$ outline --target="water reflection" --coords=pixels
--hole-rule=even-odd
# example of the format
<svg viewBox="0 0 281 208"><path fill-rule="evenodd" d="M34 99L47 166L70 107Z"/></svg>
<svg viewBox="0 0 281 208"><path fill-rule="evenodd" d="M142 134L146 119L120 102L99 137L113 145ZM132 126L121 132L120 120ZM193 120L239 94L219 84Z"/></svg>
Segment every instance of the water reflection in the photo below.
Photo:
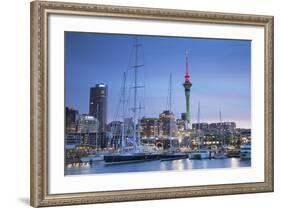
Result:
<svg viewBox="0 0 281 208"><path fill-rule="evenodd" d="M180 171L192 169L199 169L222 168L228 168L251 167L251 160L241 160L238 158L229 158L225 159L214 159L194 160L184 159L180 160L166 161L154 161L138 163L133 163L114 165L105 165L103 161L94 162L93 164L81 165L75 164L77 165L68 165L65 169L65 174L68 175L86 174L101 173L110 173L133 172L156 171L164 171L171 170Z"/></svg>
<svg viewBox="0 0 281 208"><path fill-rule="evenodd" d="M234 168L235 168L239 167L239 163L238 162L235 158L231 158L230 163L232 164L230 166Z"/></svg>

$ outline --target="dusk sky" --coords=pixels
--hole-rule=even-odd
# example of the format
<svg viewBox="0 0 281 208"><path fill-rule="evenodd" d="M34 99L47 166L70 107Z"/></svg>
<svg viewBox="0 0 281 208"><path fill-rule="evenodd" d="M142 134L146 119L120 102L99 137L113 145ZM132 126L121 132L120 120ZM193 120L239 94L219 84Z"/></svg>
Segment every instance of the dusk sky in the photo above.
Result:
<svg viewBox="0 0 281 208"><path fill-rule="evenodd" d="M139 84L146 87L139 91L139 103L145 107L140 116L151 117L158 117L161 112L167 109L167 102L169 82L169 75L172 74L172 110L178 119L181 113L185 111L185 99L183 86L185 71L185 51L188 50L188 58L190 78L192 83L190 100L191 104L191 122L197 122L197 106L200 101L200 122L219 122L219 109L222 113L222 121L233 121L237 123L237 127L250 128L251 122L251 41L243 40L233 40L190 38L147 36L137 36L142 46L139 53L139 64L144 64L139 73ZM73 32L65 32L65 76L66 106L73 107L81 113L89 113L89 89L99 83L104 83L108 85L108 122L114 119L118 108L122 83L123 72L128 72L128 83L132 83L133 77L133 71L130 66L134 64L134 46L135 36L127 35L104 34ZM128 89L132 84L127 84Z"/></svg>

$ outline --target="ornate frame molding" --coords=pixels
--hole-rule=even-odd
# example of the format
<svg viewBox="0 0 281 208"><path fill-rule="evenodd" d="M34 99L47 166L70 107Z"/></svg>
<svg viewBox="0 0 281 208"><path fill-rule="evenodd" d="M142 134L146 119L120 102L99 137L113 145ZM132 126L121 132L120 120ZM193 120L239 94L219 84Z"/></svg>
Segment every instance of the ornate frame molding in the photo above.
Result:
<svg viewBox="0 0 281 208"><path fill-rule="evenodd" d="M100 203L144 200L163 199L189 197L219 195L264 192L272 192L274 182L273 177L274 173L273 168L273 63L273 17L256 15L219 13L211 12L192 11L127 7L103 5L35 1L31 3L31 89L31 148L31 205L35 207L63 205L73 205L93 203ZM47 15L55 13L73 15L104 16L112 17L135 18L169 21L185 21L192 22L232 24L261 26L265 28L265 126L265 182L253 183L215 185L182 187L162 188L135 190L113 191L84 193L64 194L48 194L47 154L48 146L48 123L47 119L48 111L48 80L47 57Z"/></svg>

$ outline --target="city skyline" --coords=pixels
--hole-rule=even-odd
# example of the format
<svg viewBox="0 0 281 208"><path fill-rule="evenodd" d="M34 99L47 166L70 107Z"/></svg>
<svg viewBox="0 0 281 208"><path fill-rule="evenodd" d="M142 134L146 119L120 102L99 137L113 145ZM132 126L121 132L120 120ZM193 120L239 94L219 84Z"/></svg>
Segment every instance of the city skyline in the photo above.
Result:
<svg viewBox="0 0 281 208"><path fill-rule="evenodd" d="M219 109L222 113L222 121L235 121L238 127L250 128L251 124L250 78L250 48L251 42L243 40L220 40L214 39L180 38L148 36L138 36L142 45L140 62L145 65L141 78L145 81L146 89L142 96L145 109L142 116L157 118L162 111L167 110L167 103L169 74L173 74L173 96L172 111L178 119L185 110L185 99L183 86L185 71L185 50L188 50L189 67L190 79L193 85L191 91L191 123L197 123L197 103L200 102L201 108L201 114L200 121L210 123L219 122ZM89 114L89 98L90 88L99 83L108 84L108 123L114 119L114 114L118 105L123 74L131 65L134 36L72 32L65 32L66 100L66 106L73 107L81 113Z"/></svg>

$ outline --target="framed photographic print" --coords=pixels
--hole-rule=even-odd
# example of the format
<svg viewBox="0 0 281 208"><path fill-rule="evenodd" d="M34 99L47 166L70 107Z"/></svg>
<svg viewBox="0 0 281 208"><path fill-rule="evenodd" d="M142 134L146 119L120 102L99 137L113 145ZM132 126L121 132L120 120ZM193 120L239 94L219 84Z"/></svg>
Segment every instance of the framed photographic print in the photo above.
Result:
<svg viewBox="0 0 281 208"><path fill-rule="evenodd" d="M144 200L266 192L273 191L273 17L269 16L190 11L148 8L138 8L103 5L34 1L31 5L31 205L35 207Z"/></svg>

